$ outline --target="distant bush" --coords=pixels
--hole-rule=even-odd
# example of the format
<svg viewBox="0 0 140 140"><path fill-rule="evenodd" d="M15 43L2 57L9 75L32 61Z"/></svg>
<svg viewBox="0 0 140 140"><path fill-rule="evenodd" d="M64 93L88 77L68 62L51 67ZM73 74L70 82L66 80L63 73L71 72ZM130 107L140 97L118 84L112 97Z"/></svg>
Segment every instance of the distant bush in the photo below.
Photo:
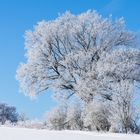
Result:
<svg viewBox="0 0 140 140"><path fill-rule="evenodd" d="M18 121L17 124L18 127L29 128L37 129L41 129L45 128L44 125L44 123L38 120L26 120L24 121Z"/></svg>
<svg viewBox="0 0 140 140"><path fill-rule="evenodd" d="M0 106L0 122L3 126L6 122L15 123L18 121L18 116L19 116L17 112L15 107L7 105L8 104L1 103Z"/></svg>

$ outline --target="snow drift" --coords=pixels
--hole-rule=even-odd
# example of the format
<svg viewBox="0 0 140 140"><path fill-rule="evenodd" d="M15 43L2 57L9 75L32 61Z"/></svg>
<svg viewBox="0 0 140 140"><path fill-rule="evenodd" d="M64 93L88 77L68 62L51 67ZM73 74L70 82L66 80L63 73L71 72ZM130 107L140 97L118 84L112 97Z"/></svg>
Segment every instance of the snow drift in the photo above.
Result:
<svg viewBox="0 0 140 140"><path fill-rule="evenodd" d="M34 129L18 128L0 127L0 140L140 140L140 135L120 134L102 133L89 132L75 131L57 131L39 130Z"/></svg>

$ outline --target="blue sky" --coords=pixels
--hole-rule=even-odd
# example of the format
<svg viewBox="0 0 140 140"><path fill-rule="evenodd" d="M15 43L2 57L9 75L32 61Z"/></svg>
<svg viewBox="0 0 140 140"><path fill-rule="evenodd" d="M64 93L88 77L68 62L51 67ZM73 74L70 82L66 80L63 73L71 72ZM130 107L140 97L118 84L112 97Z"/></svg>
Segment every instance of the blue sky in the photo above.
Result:
<svg viewBox="0 0 140 140"><path fill-rule="evenodd" d="M58 13L62 13L66 11L66 10L70 11L75 14L78 14L85 11L89 9L94 9L104 16L109 16L107 15L112 14L113 19L115 19L123 16L126 22L127 28L131 30L140 32L140 0L0 0L0 102L4 102L10 105L16 106L19 112L24 112L31 118L39 118L43 115L45 111L50 110L56 103L51 98L50 92L47 92L47 94L43 94L39 96L37 100L31 100L23 95L19 91L18 83L15 78L17 68L20 62L25 62L24 53L25 53L24 48L24 32L29 29L33 29L33 26L38 22L42 20L46 20L55 19L58 15Z"/></svg>

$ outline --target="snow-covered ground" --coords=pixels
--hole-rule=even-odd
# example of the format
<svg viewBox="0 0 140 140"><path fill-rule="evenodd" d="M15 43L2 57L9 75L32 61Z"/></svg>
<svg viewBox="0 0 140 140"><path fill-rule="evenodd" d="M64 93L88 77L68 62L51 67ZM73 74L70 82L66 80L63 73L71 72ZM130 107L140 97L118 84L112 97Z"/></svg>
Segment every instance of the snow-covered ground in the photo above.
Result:
<svg viewBox="0 0 140 140"><path fill-rule="evenodd" d="M107 134L99 133L88 132L72 131L54 131L40 130L30 129L20 128L16 128L0 127L0 140L140 140L140 135L134 135L116 134L111 134L105 133Z"/></svg>

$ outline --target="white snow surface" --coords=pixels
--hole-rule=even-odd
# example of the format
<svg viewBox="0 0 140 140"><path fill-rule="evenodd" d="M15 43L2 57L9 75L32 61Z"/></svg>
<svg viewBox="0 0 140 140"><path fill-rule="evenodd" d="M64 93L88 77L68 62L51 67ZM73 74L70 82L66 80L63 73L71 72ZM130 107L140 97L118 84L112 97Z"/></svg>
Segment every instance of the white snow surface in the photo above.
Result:
<svg viewBox="0 0 140 140"><path fill-rule="evenodd" d="M19 128L1 127L0 128L0 140L140 140L140 135L128 134L122 134L104 133L87 132L79 131L57 131L39 130L33 129Z"/></svg>

